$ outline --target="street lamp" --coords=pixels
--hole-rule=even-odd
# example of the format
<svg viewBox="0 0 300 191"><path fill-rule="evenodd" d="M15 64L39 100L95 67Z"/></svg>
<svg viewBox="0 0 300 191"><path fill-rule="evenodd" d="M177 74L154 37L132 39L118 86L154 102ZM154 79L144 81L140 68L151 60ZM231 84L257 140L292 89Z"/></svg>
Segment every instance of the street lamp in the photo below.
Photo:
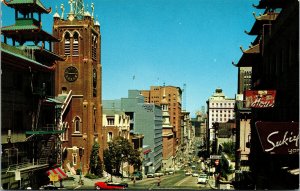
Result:
<svg viewBox="0 0 300 191"><path fill-rule="evenodd" d="M79 148L80 163L80 175L79 184L82 185L83 185L82 178L82 157L84 153L84 148L82 147Z"/></svg>
<svg viewBox="0 0 300 191"><path fill-rule="evenodd" d="M121 178L123 181L123 159L124 155L122 153L121 156L121 166L122 170L121 168L122 175L121 173Z"/></svg>

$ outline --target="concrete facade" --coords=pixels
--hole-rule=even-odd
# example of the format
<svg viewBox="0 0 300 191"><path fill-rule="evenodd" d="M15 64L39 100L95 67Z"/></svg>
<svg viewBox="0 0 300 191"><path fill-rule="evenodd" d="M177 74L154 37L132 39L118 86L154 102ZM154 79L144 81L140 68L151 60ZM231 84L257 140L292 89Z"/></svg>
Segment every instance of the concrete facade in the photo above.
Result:
<svg viewBox="0 0 300 191"><path fill-rule="evenodd" d="M121 110L130 116L130 132L144 135L143 146L145 149L147 146L147 154L150 159L147 163L143 163L144 173L146 174L149 172L155 172L162 168L162 155L163 151L162 134L162 112L160 107L154 104L144 103L144 98L138 90L129 90L128 94L128 98L122 98L119 100L104 100L103 105L104 109L112 108Z"/></svg>

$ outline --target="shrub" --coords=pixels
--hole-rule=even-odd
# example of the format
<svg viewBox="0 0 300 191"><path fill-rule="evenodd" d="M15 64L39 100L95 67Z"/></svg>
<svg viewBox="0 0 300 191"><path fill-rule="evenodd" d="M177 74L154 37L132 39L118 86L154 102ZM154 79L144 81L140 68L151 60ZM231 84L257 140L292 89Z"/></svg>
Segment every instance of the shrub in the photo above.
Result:
<svg viewBox="0 0 300 191"><path fill-rule="evenodd" d="M95 179L100 178L96 175L92 174L89 173L85 175L85 177L91 179Z"/></svg>

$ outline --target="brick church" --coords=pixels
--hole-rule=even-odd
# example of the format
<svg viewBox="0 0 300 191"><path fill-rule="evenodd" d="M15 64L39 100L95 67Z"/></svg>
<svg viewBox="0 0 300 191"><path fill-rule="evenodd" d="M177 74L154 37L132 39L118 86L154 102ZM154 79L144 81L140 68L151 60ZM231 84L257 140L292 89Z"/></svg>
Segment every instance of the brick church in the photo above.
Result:
<svg viewBox="0 0 300 191"><path fill-rule="evenodd" d="M100 146L100 156L103 153L101 132L102 122L102 84L101 47L101 39L100 26L99 22L95 20L93 16L94 7L91 3L91 13L87 11L82 0L73 1L69 0L69 7L71 8L64 19L64 13L65 9L63 3L61 6L61 16L56 12L53 17L53 35L61 41L54 45L54 52L64 57L65 61L58 61L55 73L55 93L58 99L63 103L61 106L61 125L65 130L62 136L62 145L63 167L66 171L70 171L74 173L77 169L82 169L83 174L87 174L89 167L89 160L93 143L98 142Z"/></svg>

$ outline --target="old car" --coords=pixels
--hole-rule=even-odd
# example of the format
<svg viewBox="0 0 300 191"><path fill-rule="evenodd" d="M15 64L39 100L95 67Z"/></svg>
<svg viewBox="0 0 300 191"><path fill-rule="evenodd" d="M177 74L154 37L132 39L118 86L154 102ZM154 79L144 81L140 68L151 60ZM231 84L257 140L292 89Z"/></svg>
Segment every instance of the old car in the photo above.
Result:
<svg viewBox="0 0 300 191"><path fill-rule="evenodd" d="M103 182L99 181L101 182L96 182L95 185L95 189L100 190L100 189L107 190L118 190L127 189L125 188L129 185L125 183L126 184L122 183L107 182Z"/></svg>
<svg viewBox="0 0 300 191"><path fill-rule="evenodd" d="M133 172L133 173L131 177L131 180L135 180L133 179L138 180L142 180L143 178L143 176L141 172L140 171L137 171Z"/></svg>
<svg viewBox="0 0 300 191"><path fill-rule="evenodd" d="M208 178L207 174L200 174L198 178L198 179L197 183L204 184L206 184L208 182Z"/></svg>

